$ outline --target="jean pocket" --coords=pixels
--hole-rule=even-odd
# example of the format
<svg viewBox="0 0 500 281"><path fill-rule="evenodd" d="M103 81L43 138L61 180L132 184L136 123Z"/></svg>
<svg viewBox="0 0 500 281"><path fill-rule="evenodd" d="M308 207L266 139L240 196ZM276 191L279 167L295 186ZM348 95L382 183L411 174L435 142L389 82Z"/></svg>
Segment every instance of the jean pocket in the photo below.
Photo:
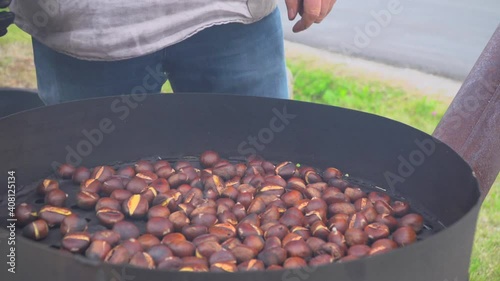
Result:
<svg viewBox="0 0 500 281"><path fill-rule="evenodd" d="M247 5L252 18L257 19L261 19L265 17L273 12L277 5L277 0L247 0Z"/></svg>

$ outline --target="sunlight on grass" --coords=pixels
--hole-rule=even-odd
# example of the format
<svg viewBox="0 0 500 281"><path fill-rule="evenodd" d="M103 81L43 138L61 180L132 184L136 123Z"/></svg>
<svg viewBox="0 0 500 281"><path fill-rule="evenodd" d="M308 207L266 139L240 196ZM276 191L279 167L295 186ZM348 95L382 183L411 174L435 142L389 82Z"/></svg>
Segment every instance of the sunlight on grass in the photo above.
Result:
<svg viewBox="0 0 500 281"><path fill-rule="evenodd" d="M0 45L12 43L14 42L19 43L24 43L31 44L31 36L26 33L20 29L16 25L12 25L8 27L8 32L6 36L2 37L0 37Z"/></svg>
<svg viewBox="0 0 500 281"><path fill-rule="evenodd" d="M413 95L409 95L400 89L391 87L376 81L368 81L356 79L346 76L333 75L322 69L306 68L303 62L289 61L288 65L294 75L294 92L295 98L299 100L332 105L359 110L383 116L405 123L431 134L448 107L448 103L442 101L438 101L425 96Z"/></svg>
<svg viewBox="0 0 500 281"><path fill-rule="evenodd" d="M169 81L167 81L162 87L161 92L164 93L173 93L173 90L172 89Z"/></svg>

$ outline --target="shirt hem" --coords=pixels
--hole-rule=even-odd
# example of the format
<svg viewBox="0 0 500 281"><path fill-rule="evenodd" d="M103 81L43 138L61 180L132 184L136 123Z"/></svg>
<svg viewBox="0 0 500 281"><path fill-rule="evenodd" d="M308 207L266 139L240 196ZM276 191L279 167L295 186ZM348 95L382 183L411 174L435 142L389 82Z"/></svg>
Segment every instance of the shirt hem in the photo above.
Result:
<svg viewBox="0 0 500 281"><path fill-rule="evenodd" d="M55 51L59 53L73 57L81 60L92 61L117 61L130 59L152 54L170 46L177 44L187 39L208 28L215 26L233 23L251 24L257 22L263 18L257 19L253 18L251 19L233 19L215 22L204 25L196 29L192 32L170 43L164 44L158 47L150 47L145 51L139 54L135 54L128 56L112 56L100 57L84 55L74 53L58 48L47 43L44 39L37 36L35 31L30 24L17 24L18 27L29 34L34 38L43 44Z"/></svg>

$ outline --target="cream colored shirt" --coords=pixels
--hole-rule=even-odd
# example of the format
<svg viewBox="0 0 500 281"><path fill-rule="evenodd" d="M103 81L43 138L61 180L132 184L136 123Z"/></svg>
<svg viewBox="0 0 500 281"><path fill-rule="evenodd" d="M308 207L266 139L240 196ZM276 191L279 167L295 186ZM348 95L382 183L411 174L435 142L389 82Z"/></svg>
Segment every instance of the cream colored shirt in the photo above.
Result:
<svg viewBox="0 0 500 281"><path fill-rule="evenodd" d="M92 60L117 60L131 58L151 53L179 42L210 26L236 22L247 24L255 22L270 14L276 8L277 0L28 0L13 0L10 8L16 15L16 24L22 29L44 44L55 50L81 59Z"/></svg>

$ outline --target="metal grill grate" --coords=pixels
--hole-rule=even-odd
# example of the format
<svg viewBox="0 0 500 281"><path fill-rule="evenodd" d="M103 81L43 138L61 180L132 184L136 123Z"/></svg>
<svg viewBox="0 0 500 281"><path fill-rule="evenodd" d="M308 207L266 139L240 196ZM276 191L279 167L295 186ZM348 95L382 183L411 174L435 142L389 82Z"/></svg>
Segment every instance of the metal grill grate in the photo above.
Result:
<svg viewBox="0 0 500 281"><path fill-rule="evenodd" d="M59 181L60 189L67 193L68 197L64 206L70 208L72 212L86 219L88 223L88 231L91 233L98 231L108 229L100 224L94 210L83 210L77 207L76 202L76 195L79 191L79 186L70 180L60 180L54 173L46 178L56 179ZM424 239L446 228L437 218L417 203L412 202L412 211L421 214L424 218L424 228L418 235L418 240ZM36 193L36 188L39 182L35 182L21 188L17 198L19 204L23 202L33 204L38 211L44 204L44 198ZM407 201L409 199L396 194L392 194L386 190L369 181L351 176L343 178L366 192L376 191L387 193L393 199ZM38 242L44 244L53 249L60 249L62 237L58 227L50 229L48 238ZM160 159L167 160L171 163L179 161L186 161L192 163L193 167L200 168L198 157L169 158L167 157L151 157L142 159L155 161ZM132 220L137 226L143 235L146 230L146 221L144 220ZM133 165L136 161L131 162L122 162L116 163L109 165L117 169L126 166ZM244 161L244 158L238 157L228 159L234 163ZM18 235L22 235L22 229L17 229ZM0 205L7 203L2 199Z"/></svg>

